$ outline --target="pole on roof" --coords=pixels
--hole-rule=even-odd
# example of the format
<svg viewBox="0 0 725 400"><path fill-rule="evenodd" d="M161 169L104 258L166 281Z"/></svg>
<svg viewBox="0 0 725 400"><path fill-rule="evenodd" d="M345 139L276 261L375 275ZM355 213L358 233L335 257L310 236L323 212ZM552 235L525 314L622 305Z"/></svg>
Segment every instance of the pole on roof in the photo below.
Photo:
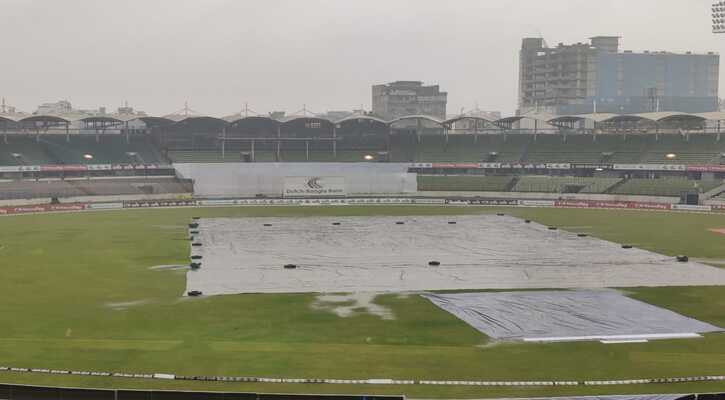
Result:
<svg viewBox="0 0 725 400"><path fill-rule="evenodd" d="M421 123L420 119L416 119L416 135L418 143L420 144L421 142L420 127Z"/></svg>
<svg viewBox="0 0 725 400"><path fill-rule="evenodd" d="M392 136L392 126L390 125L388 125L388 131L386 137L386 151L388 151L389 157L392 152L391 144Z"/></svg>
<svg viewBox="0 0 725 400"><path fill-rule="evenodd" d="M226 127L223 127L222 130L221 150L222 154L222 159L226 158L225 157L225 145L226 139Z"/></svg>
<svg viewBox="0 0 725 400"><path fill-rule="evenodd" d="M332 144L333 158L336 159L337 157L337 135L336 126L337 125L333 124L333 140Z"/></svg>
<svg viewBox="0 0 725 400"><path fill-rule="evenodd" d="M281 161L281 147L281 125L278 124L277 127L276 156L277 161Z"/></svg>

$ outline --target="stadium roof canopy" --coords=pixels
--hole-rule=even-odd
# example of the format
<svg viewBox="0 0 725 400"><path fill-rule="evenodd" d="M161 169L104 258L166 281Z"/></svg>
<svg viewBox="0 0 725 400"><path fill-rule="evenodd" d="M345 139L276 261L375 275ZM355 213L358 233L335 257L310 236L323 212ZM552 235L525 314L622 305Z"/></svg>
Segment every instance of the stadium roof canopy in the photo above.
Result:
<svg viewBox="0 0 725 400"><path fill-rule="evenodd" d="M18 122L25 123L45 122L50 123L68 123L72 122L72 119L60 116L54 115L29 115L16 121Z"/></svg>
<svg viewBox="0 0 725 400"><path fill-rule="evenodd" d="M483 116L462 114L448 119L442 120L432 116L423 114L408 115L389 120L370 115L356 114L337 120L311 115L290 115L280 120L261 115L245 116L239 112L222 118L194 113L176 113L163 116L157 116L126 114L99 114L75 113L56 115L44 115L17 113L11 114L0 114L0 121L22 123L42 122L47 123L99 122L113 123L139 120L153 127L175 124L206 124L219 127L240 124L244 121L255 122L268 121L273 124L285 125L302 120L327 124L337 124L358 120L372 121L389 126L397 122L409 120L424 120L445 127L464 119L483 121L502 127L509 127L514 123L527 119L559 126L582 121L592 121L596 123L636 122L647 121L655 123L681 121L725 121L725 111L698 113L669 112L630 114L596 113L557 116L541 112L536 112L492 120Z"/></svg>
<svg viewBox="0 0 725 400"><path fill-rule="evenodd" d="M443 124L449 125L456 122L463 120L477 120L491 123L495 122L493 120L479 116L462 114L458 116L442 121Z"/></svg>
<svg viewBox="0 0 725 400"><path fill-rule="evenodd" d="M714 111L716 112L711 112L694 114L707 120L714 121L724 121L725 119L725 112L721 111Z"/></svg>
<svg viewBox="0 0 725 400"><path fill-rule="evenodd" d="M230 125L235 126L233 125L238 125L251 122L265 122L270 123L274 125L278 125L282 123L275 119L265 116L245 116L233 115L235 116L224 117L223 119L228 121ZM237 117L236 120L232 118Z"/></svg>
<svg viewBox="0 0 725 400"><path fill-rule="evenodd" d="M634 114L639 117L657 122L668 120L690 120L695 119L703 121L707 118L693 114L677 112L653 112L649 113Z"/></svg>
<svg viewBox="0 0 725 400"><path fill-rule="evenodd" d="M567 123L584 121L589 120L597 123L606 121L612 118L617 116L617 114L607 113L590 113L592 114L569 115L557 116L547 121L554 124L559 123Z"/></svg>
<svg viewBox="0 0 725 400"><path fill-rule="evenodd" d="M126 122L126 120L117 118L109 115L98 115L96 116L89 116L78 119L78 121L88 122L93 123L91 122L110 123L121 123Z"/></svg>
<svg viewBox="0 0 725 400"><path fill-rule="evenodd" d="M310 122L318 122L326 124L333 124L333 121L329 120L329 119L311 116L306 116L295 115L284 118L282 122L281 120L282 125L288 126L301 121Z"/></svg>
<svg viewBox="0 0 725 400"><path fill-rule="evenodd" d="M188 116L184 118L179 120L175 120L174 125L177 126L188 126L192 125L197 127L201 127L213 129L221 129L228 125L228 122L223 119L215 117L207 116L200 116Z"/></svg>
<svg viewBox="0 0 725 400"><path fill-rule="evenodd" d="M129 121L135 120L139 120L143 122L148 126L164 126L169 125L174 123L174 121L170 119L162 117L150 116L136 116L128 120Z"/></svg>
<svg viewBox="0 0 725 400"><path fill-rule="evenodd" d="M396 118L392 120L387 121L388 124L392 124L400 121L409 120L426 120L434 123L439 125L443 125L443 121L431 116L420 114L413 115L409 115Z"/></svg>
<svg viewBox="0 0 725 400"><path fill-rule="evenodd" d="M350 121L354 121L365 120L372 121L384 124L389 125L389 121L384 120L373 116L356 114L355 115L351 115L341 119L334 122L338 124L344 123Z"/></svg>

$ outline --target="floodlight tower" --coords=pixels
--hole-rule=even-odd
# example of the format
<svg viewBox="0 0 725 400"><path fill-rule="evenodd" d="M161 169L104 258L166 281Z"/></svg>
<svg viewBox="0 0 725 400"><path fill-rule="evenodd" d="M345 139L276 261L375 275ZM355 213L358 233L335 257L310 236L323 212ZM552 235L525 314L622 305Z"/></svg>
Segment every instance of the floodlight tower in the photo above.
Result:
<svg viewBox="0 0 725 400"><path fill-rule="evenodd" d="M713 33L718 34L725 33L725 1L718 1L712 4L712 29Z"/></svg>

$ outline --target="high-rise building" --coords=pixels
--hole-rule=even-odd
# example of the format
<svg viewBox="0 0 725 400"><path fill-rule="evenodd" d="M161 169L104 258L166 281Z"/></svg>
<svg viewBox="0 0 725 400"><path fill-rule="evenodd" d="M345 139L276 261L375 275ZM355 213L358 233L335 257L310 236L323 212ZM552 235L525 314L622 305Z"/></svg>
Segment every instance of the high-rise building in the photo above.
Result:
<svg viewBox="0 0 725 400"><path fill-rule="evenodd" d="M438 85L424 86L422 82L418 81L398 81L390 83L372 86L372 111L374 115L384 119L389 120L408 115L425 115L444 120L446 116L447 92L441 92Z"/></svg>
<svg viewBox="0 0 725 400"><path fill-rule="evenodd" d="M637 53L619 50L619 37L611 36L590 37L590 43L560 44L555 47L548 47L542 38L523 38L520 54L519 81L519 113L538 111L560 115L599 112L624 113L637 113L661 111L677 111L694 113L718 110L719 57L716 53L694 54L690 52L679 54L661 51Z"/></svg>

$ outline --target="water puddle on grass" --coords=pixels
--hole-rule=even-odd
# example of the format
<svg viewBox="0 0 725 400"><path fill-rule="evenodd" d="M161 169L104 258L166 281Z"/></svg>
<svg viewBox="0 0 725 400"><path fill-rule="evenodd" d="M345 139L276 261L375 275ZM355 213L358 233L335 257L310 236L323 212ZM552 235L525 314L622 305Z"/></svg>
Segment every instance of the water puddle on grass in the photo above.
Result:
<svg viewBox="0 0 725 400"><path fill-rule="evenodd" d="M109 303L105 303L104 306L113 310L119 311L123 311L131 307L136 306L147 304L151 301L148 299L143 299L141 300L123 302Z"/></svg>
<svg viewBox="0 0 725 400"><path fill-rule="evenodd" d="M149 267L149 270L187 270L190 268L186 265L159 265L155 266Z"/></svg>
<svg viewBox="0 0 725 400"><path fill-rule="evenodd" d="M396 318L393 312L390 308L376 304L372 301L381 293L369 292L357 292L359 293L339 294L322 294L318 295L311 305L311 309L318 310L329 311L342 318L346 318L361 313L366 313L377 316L385 320L394 320Z"/></svg>

